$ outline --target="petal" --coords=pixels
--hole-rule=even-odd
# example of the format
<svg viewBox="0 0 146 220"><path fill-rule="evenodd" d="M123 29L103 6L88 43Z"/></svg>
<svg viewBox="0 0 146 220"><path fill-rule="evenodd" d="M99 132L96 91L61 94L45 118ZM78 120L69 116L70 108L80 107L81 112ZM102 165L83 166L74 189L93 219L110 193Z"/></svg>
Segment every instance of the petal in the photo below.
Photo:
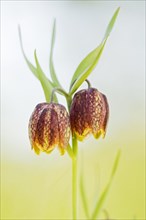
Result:
<svg viewBox="0 0 146 220"><path fill-rule="evenodd" d="M54 107L55 110L57 114L58 126L59 137L59 141L58 146L61 153L62 155L65 152L64 149L67 148L69 142L70 136L70 125L69 116L64 106L58 104L57 106L57 103Z"/></svg>
<svg viewBox="0 0 146 220"><path fill-rule="evenodd" d="M82 141L88 134L92 133L95 138L99 138L100 136L104 137L108 119L109 111L108 103L105 95L104 95L94 88L90 88L86 90L82 90L76 93L73 99L70 112L70 116L71 126L72 132L76 134L78 140Z"/></svg>
<svg viewBox="0 0 146 220"><path fill-rule="evenodd" d="M32 114L29 121L29 125L28 127L29 133L29 137L31 144L32 149L34 148L35 144L35 138L37 126L39 118L41 114L44 109L48 104L46 103L40 103L42 104L38 104L35 108L35 109Z"/></svg>
<svg viewBox="0 0 146 220"><path fill-rule="evenodd" d="M41 153L40 152L40 151L45 152L49 154L57 145L59 149L61 154L64 154L65 150L65 149L68 145L70 136L70 123L68 114L64 106L54 103L43 103L38 105L37 105L30 119L29 124L29 134L32 147L37 154Z"/></svg>

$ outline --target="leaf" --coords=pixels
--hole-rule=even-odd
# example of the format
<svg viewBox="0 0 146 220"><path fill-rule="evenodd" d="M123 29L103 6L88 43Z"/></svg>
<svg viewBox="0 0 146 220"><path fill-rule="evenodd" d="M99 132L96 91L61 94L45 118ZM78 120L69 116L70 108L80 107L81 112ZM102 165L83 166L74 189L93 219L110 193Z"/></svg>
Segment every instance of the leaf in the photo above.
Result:
<svg viewBox="0 0 146 220"><path fill-rule="evenodd" d="M106 220L110 220L108 211L105 209L103 211L105 215L106 219Z"/></svg>
<svg viewBox="0 0 146 220"><path fill-rule="evenodd" d="M22 52L26 62L28 66L31 71L35 76L37 78L38 78L38 74L36 69L32 63L30 62L26 56L23 48L22 39L20 26L18 26L19 38Z"/></svg>
<svg viewBox="0 0 146 220"><path fill-rule="evenodd" d="M76 70L72 78L71 83L71 88L73 84L80 74L80 73L84 72L95 59L97 55L97 47L95 50L91 51L88 55L88 57L87 55L79 65Z"/></svg>
<svg viewBox="0 0 146 220"><path fill-rule="evenodd" d="M73 84L71 88L70 95L72 95L81 85L87 78L96 66L98 62L104 48L106 41L103 42L97 47L96 52L97 55L93 62L90 66L88 66L87 70L86 70L81 74L80 74ZM91 56L94 56L94 54L90 54L90 57L89 58L91 58ZM87 58L88 61L88 58L89 57L86 57L85 59Z"/></svg>
<svg viewBox="0 0 146 220"><path fill-rule="evenodd" d="M104 38L97 48L90 52L81 62L77 68L72 78L70 86L70 95L72 95L79 87L90 74L96 66L98 62L103 50L107 39L113 27L117 17L118 13L120 9L119 7L114 14L107 28L105 33Z"/></svg>
<svg viewBox="0 0 146 220"><path fill-rule="evenodd" d="M118 15L120 8L121 7L118 7L110 21L105 33L104 39L106 39L110 34L112 30Z"/></svg>
<svg viewBox="0 0 146 220"><path fill-rule="evenodd" d="M43 88L45 97L47 102L50 102L52 91L54 87L53 87L52 83L48 80L43 71L38 61L37 54L36 56L36 51L35 49L34 55L37 68L36 70L37 70L38 77L41 83L42 87ZM54 95L54 101L57 102L57 98L55 94Z"/></svg>
<svg viewBox="0 0 146 220"><path fill-rule="evenodd" d="M109 184L108 184L101 195L97 204L94 212L92 216L92 218L93 220L97 218L98 215L101 208L102 207L106 197L107 197L107 194L109 190Z"/></svg>
<svg viewBox="0 0 146 220"><path fill-rule="evenodd" d="M89 218L89 213L87 201L85 190L84 186L83 175L81 175L80 180L80 191L83 204L83 209L84 207L85 214L88 220Z"/></svg>
<svg viewBox="0 0 146 220"><path fill-rule="evenodd" d="M112 170L111 175L109 181L107 185L103 191L99 199L100 200L98 200L93 213L91 219L94 219L92 220L96 219L99 214L100 211L103 205L103 203L104 203L110 188L111 184L116 172L118 166L121 153L120 149L117 153L114 164Z"/></svg>
<svg viewBox="0 0 146 220"><path fill-rule="evenodd" d="M50 100L50 98L52 90L54 87L53 83L46 77L41 68L38 62L38 60L37 60L38 68L37 68L30 62L26 56L23 48L22 39L20 26L18 26L19 37L20 41L21 49L26 62L28 66L31 71L35 76L39 81L40 79L41 84L43 88L46 100L48 103ZM57 98L58 97L54 96L55 97L54 99L57 103ZM37 59L37 57L35 58Z"/></svg>
<svg viewBox="0 0 146 220"><path fill-rule="evenodd" d="M119 162L121 154L121 150L119 149L117 153L117 154L114 164L111 175L111 182L112 180L112 179L114 176L116 172Z"/></svg>
<svg viewBox="0 0 146 220"><path fill-rule="evenodd" d="M49 64L50 66L50 72L52 80L54 83L55 87L57 87L62 88L62 87L59 82L59 81L55 72L55 70L53 62L53 52L55 40L55 34L56 26L56 22L54 19L53 25L52 38L51 43L50 58Z"/></svg>
<svg viewBox="0 0 146 220"><path fill-rule="evenodd" d="M83 170L84 164L83 156L83 152L82 150L81 159L81 167L80 182L80 190L82 201L85 214L87 219L89 219L90 215L89 216L89 211L87 199L85 190L84 181L84 168Z"/></svg>

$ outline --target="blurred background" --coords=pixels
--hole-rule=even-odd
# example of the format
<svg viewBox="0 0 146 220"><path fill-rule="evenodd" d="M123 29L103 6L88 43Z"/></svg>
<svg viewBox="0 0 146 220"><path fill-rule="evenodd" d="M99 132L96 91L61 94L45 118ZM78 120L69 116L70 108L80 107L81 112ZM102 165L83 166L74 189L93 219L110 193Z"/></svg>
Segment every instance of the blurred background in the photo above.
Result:
<svg viewBox="0 0 146 220"><path fill-rule="evenodd" d="M98 197L108 181L116 153L120 147L122 153L120 163L111 188L103 208L107 210L111 219L132 219L145 220L145 214L145 120L144 108L145 64L145 1L1 1L1 100L2 104L1 109L1 219L72 219L71 192L71 161L68 155L60 156L56 148L50 155L42 154L38 157L31 149L28 137L28 120L36 104L45 101L43 91L39 83L29 70L22 55L18 34L18 23L21 27L24 49L29 59L34 63L33 53L36 48L40 63L47 76L50 77L49 68L49 56L53 19L56 18L57 23L56 38L54 52L54 63L59 80L67 91L71 78L77 66L86 55L99 44L110 19L118 6L122 7L113 30L108 40L98 65L89 78L91 84L108 97L110 108L110 116L106 138L97 140L90 137L79 145L79 158L83 158L83 169L89 206L91 212ZM85 219L81 202L79 198L79 219ZM65 104L64 98L60 97L60 103ZM102 211L99 219L105 219ZM86 87L85 83L82 87Z"/></svg>

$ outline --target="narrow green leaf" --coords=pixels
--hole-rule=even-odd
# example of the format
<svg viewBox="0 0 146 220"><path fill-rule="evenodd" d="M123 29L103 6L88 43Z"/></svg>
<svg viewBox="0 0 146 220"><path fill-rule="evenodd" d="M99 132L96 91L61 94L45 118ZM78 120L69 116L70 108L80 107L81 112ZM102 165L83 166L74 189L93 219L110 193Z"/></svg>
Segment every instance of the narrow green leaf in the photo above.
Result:
<svg viewBox="0 0 146 220"><path fill-rule="evenodd" d="M96 219L99 214L99 210L100 211L107 196L107 194L109 190L110 185L108 184L102 193L97 204L94 212L91 219L94 219L92 220Z"/></svg>
<svg viewBox="0 0 146 220"><path fill-rule="evenodd" d="M104 215L105 213L106 220L110 220L108 211L105 209L103 211Z"/></svg>
<svg viewBox="0 0 146 220"><path fill-rule="evenodd" d="M39 81L40 79L41 84L43 88L46 100L48 103L50 100L50 98L53 87L54 89L54 84L46 77L41 68L39 64L36 56L35 55L36 60L37 68L30 62L26 56L23 48L22 39L20 26L18 26L19 37L20 41L21 49L25 60L30 70L35 76ZM54 96L55 97L54 99L57 103L57 98L58 97Z"/></svg>
<svg viewBox="0 0 146 220"><path fill-rule="evenodd" d="M112 30L118 15L120 8L121 7L117 8L117 9L114 14L110 21L105 33L104 38L105 39L109 36Z"/></svg>
<svg viewBox="0 0 146 220"><path fill-rule="evenodd" d="M88 54L88 57L87 55L79 65L76 70L72 78L71 83L71 87L69 88L71 88L73 84L80 74L81 73L86 71L89 66L93 61L93 59L94 61L97 55L97 52L98 48L95 49Z"/></svg>
<svg viewBox="0 0 146 220"><path fill-rule="evenodd" d="M89 65L86 71L81 74L80 74L76 80L73 84L71 88L70 95L72 95L81 85L87 78L96 66L99 60L105 45L106 41L103 42L97 47L96 52L97 56L96 57L90 66ZM91 54L90 57L91 59Z"/></svg>
<svg viewBox="0 0 146 220"><path fill-rule="evenodd" d="M97 202L93 213L91 219L93 219L93 220L97 218L102 207L104 203L110 188L111 184L116 172L118 166L121 153L120 149L117 153L114 164L112 170L111 175L109 181L107 185L103 191L98 201Z"/></svg>
<svg viewBox="0 0 146 220"><path fill-rule="evenodd" d="M37 68L30 62L26 56L23 48L22 39L20 26L18 26L19 37L20 41L21 49L26 62L30 70L35 76L39 81L40 79L40 78ZM55 85L46 77L42 70L41 71L43 72L41 72L43 76L42 76L44 80L44 82L45 80L47 85L47 80L49 85L51 84L51 86L53 89ZM57 102L57 99L56 100Z"/></svg>
<svg viewBox="0 0 146 220"><path fill-rule="evenodd" d="M99 46L88 54L81 62L77 68L72 78L70 86L70 94L72 95L79 87L90 74L96 66L98 62L104 47L107 39L113 27L120 9L119 7L114 14L106 30L103 41L101 42Z"/></svg>
<svg viewBox="0 0 146 220"><path fill-rule="evenodd" d="M37 70L38 77L42 86L43 90L44 90L44 94L47 102L50 102L51 94L54 87L53 86L51 82L49 81L51 80L48 80L43 71L38 61L37 54L36 56L36 52L35 50L34 55L37 68L36 70ZM55 94L54 95L54 101L57 102L57 98Z"/></svg>
<svg viewBox="0 0 146 220"><path fill-rule="evenodd" d="M87 218L88 220L89 218L89 213L87 201L85 190L84 185L83 175L81 173L80 182L80 191L83 204L84 211Z"/></svg>
<svg viewBox="0 0 146 220"><path fill-rule="evenodd" d="M52 80L54 83L55 87L63 88L61 87L63 86L61 86L56 74L53 61L53 52L55 40L56 23L56 22L54 19L53 25L52 38L51 43L50 58L49 64L50 66L50 72Z"/></svg>
<svg viewBox="0 0 146 220"><path fill-rule="evenodd" d="M36 69L32 63L30 62L26 56L23 48L22 39L20 26L18 26L19 38L22 52L25 60L28 66L31 71L35 76L37 78L38 78L38 74Z"/></svg>
<svg viewBox="0 0 146 220"><path fill-rule="evenodd" d="M112 180L112 179L114 176L116 172L119 162L121 154L121 150L119 149L117 153L117 154L114 164L111 175L111 182Z"/></svg>

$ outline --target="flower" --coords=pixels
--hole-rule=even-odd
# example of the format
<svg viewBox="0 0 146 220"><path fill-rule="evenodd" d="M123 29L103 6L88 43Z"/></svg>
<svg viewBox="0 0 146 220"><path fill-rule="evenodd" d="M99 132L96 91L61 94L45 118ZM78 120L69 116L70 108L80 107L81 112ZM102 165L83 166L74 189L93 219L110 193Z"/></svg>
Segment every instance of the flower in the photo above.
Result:
<svg viewBox="0 0 146 220"><path fill-rule="evenodd" d="M33 150L39 155L40 151L44 152L49 153L56 147L54 146L58 146L59 149L61 154L64 154L65 150L65 149L68 145L70 137L70 123L68 114L64 106L54 103L39 103L35 108L30 118L29 123L29 137L31 144Z"/></svg>
<svg viewBox="0 0 146 220"><path fill-rule="evenodd" d="M107 123L109 114L109 108L106 96L98 91L97 89L93 88L89 88L80 91L75 94L71 105L70 114L70 118L72 133L74 133L76 136L78 140L82 141L88 134L92 133L96 139L97 138L101 136L99 135L105 136Z"/></svg>

